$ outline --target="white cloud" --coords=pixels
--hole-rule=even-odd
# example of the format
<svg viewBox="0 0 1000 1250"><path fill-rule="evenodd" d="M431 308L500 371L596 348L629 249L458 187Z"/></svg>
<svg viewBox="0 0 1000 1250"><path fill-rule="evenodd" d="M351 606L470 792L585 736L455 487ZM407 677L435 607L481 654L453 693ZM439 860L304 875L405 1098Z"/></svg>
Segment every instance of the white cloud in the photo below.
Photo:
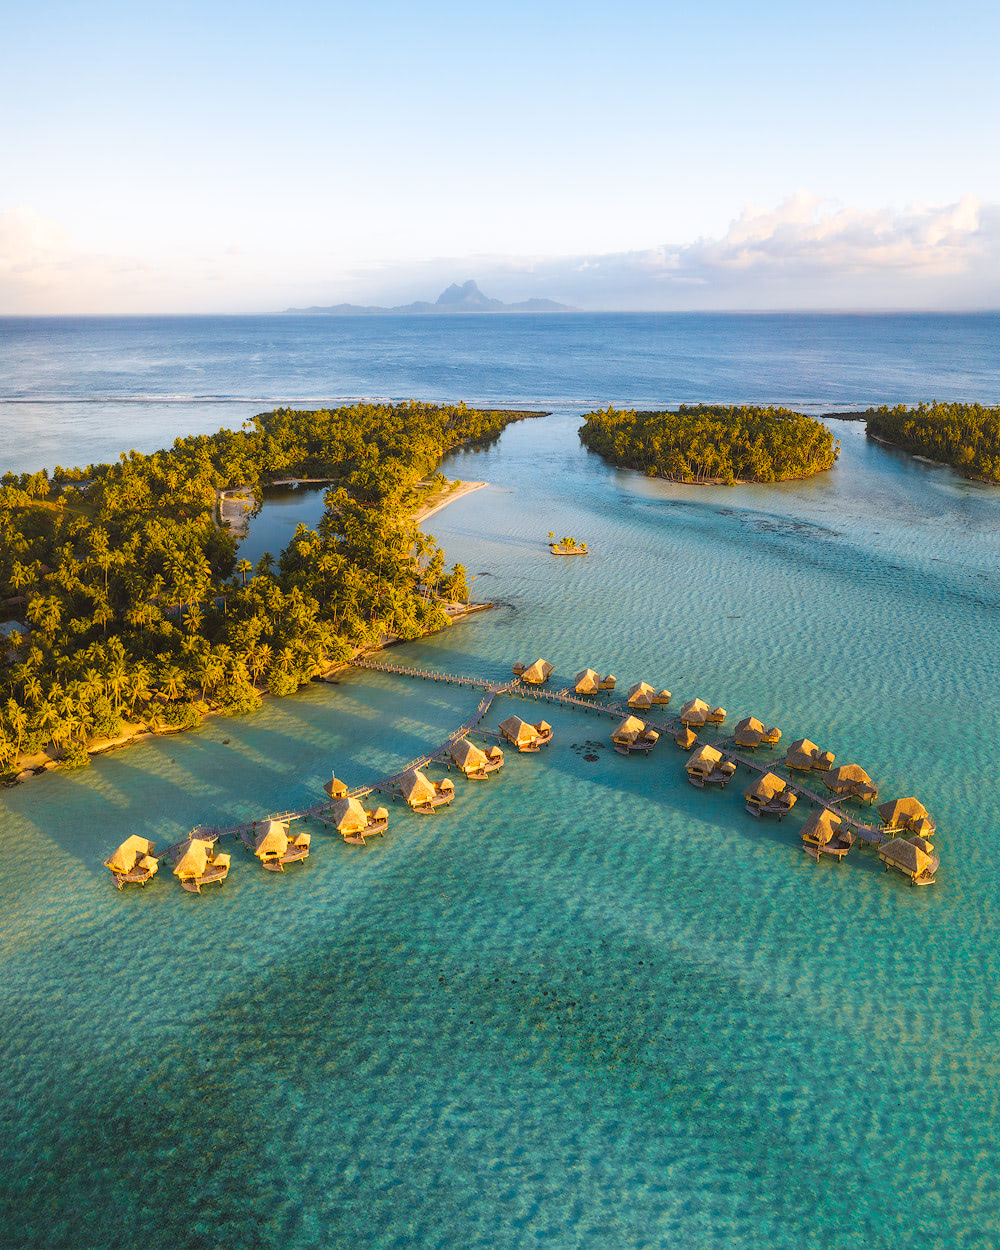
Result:
<svg viewBox="0 0 1000 1250"><path fill-rule="evenodd" d="M434 298L448 282L475 277L487 293L510 301L543 295L582 308L657 309L935 307L1000 307L1000 206L982 204L971 195L947 205L915 205L902 210L865 210L827 202L800 190L773 209L745 208L723 235L627 252L552 257L477 255L398 265L387 261L349 273L322 247L304 238L297 252L283 251L288 240L278 235L248 251L228 237L186 256L113 257L77 249L61 226L26 206L0 212L0 313L269 310L296 304L352 302L388 304ZM326 253L330 270L324 275L317 258Z"/></svg>

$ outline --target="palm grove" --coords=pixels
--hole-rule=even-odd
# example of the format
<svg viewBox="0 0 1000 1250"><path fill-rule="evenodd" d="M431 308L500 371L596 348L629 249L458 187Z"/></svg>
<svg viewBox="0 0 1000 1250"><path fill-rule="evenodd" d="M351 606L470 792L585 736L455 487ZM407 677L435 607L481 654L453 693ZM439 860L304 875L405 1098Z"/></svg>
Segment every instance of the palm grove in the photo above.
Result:
<svg viewBox="0 0 1000 1250"><path fill-rule="evenodd" d="M819 422L784 408L764 407L681 406L678 411L645 412L606 410L589 414L579 432L582 442L614 463L641 470L649 475L687 482L775 481L808 476L832 467L840 450L828 428Z"/></svg>
<svg viewBox="0 0 1000 1250"><path fill-rule="evenodd" d="M0 478L0 581L8 588L7 615L22 614L31 626L28 638L11 640L1 672L0 767L8 771L20 755L53 747L68 764L86 764L88 741L119 736L126 720L155 728L186 728L198 723L208 710L247 711L259 706L263 687L277 696L291 693L312 676L389 633L408 639L448 624L441 600L467 593L461 565L446 573L442 551L417 529L411 513L429 487L422 481L449 448L494 436L522 414L413 404L363 405L311 412L282 409L256 417L242 429L180 439L168 451L123 454L118 463ZM216 521L217 491L231 485L251 485L259 502L267 482L283 477L332 478L322 521L314 532L301 525L278 561L266 554L255 568L238 559L235 541Z"/></svg>

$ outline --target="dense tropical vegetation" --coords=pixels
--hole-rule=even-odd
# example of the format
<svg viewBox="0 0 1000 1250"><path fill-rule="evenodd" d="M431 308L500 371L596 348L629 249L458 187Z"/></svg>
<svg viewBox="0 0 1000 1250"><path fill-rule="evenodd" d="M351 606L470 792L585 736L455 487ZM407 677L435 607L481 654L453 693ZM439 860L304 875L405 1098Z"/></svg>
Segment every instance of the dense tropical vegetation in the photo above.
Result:
<svg viewBox="0 0 1000 1250"><path fill-rule="evenodd" d="M20 756L51 749L70 764L86 764L89 741L120 736L126 721L154 728L187 728L210 710L245 711L259 706L262 690L287 695L316 674L391 633L407 639L448 624L444 601L469 595L463 568L447 571L437 543L419 532L412 516L422 497L446 484L440 474L425 482L445 452L462 443L494 437L521 414L409 403L397 406L368 404L311 412L282 409L255 417L240 430L178 439L171 449L150 454L123 453L118 463L0 477L0 589L6 617L28 622L29 635L0 640L6 649L0 669L0 770L10 771ZM268 482L291 477L331 478L323 519L314 532L301 525L277 560L267 553L255 567L237 557L236 543L217 517L218 491L249 483L259 501Z"/></svg>
<svg viewBox="0 0 1000 1250"><path fill-rule="evenodd" d="M865 413L868 435L894 444L912 453L949 464L968 477L1000 483L1000 408L960 403L921 404L914 408L903 406L872 408Z"/></svg>
<svg viewBox="0 0 1000 1250"><path fill-rule="evenodd" d="M682 406L676 411L617 411L612 408L588 414L580 431L582 442L615 464L640 470L651 476L686 482L733 483L737 481L768 482L808 476L832 467L840 451L829 429L817 421L786 409L773 407Z"/></svg>

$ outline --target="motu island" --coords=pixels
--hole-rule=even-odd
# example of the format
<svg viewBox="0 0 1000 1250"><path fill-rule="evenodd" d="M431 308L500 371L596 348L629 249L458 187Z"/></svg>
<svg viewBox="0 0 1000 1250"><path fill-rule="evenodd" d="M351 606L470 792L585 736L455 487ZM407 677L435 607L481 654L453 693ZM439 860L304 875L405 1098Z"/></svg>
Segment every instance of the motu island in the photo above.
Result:
<svg viewBox="0 0 1000 1250"><path fill-rule="evenodd" d="M897 446L916 455L952 466L967 477L992 482L1000 482L1000 408L978 404L948 403L932 403L911 408L901 405L869 409L865 414L868 437Z"/></svg>
<svg viewBox="0 0 1000 1250"><path fill-rule="evenodd" d="M413 514L423 500L446 484L422 481L450 448L496 436L510 422L533 414L409 403L395 406L367 404L312 412L283 409L257 416L241 430L178 439L168 452L123 454L117 463L0 478L0 582L7 588L6 616L21 619L5 626L8 661L3 668L0 722L0 767L7 772L60 758L71 765L88 763L88 747L150 729L191 728L210 710L247 711L259 706L262 688L280 696L387 636L412 638L447 625L446 602L469 597L461 565L446 573L443 552L417 529ZM249 486L259 501L267 483L288 478L324 479L331 483L318 531L301 526L277 561L266 553L255 568L237 558L235 539L216 517L220 493L235 485Z"/></svg>
<svg viewBox="0 0 1000 1250"><path fill-rule="evenodd" d="M618 465L638 469L650 476L690 483L768 482L806 477L833 467L840 449L829 429L820 422L784 408L733 406L682 406L676 411L617 411L613 408L588 414L579 434L586 446Z"/></svg>

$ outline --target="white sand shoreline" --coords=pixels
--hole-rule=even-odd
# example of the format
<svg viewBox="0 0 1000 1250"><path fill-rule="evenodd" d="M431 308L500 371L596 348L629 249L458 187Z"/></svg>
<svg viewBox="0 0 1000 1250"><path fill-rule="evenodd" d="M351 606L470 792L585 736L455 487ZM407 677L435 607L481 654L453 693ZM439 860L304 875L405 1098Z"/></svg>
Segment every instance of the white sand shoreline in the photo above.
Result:
<svg viewBox="0 0 1000 1250"><path fill-rule="evenodd" d="M460 498L485 487L490 484L484 481L472 481L458 480L458 485L441 496L434 496L428 504L418 508L414 514L415 521L419 524Z"/></svg>

